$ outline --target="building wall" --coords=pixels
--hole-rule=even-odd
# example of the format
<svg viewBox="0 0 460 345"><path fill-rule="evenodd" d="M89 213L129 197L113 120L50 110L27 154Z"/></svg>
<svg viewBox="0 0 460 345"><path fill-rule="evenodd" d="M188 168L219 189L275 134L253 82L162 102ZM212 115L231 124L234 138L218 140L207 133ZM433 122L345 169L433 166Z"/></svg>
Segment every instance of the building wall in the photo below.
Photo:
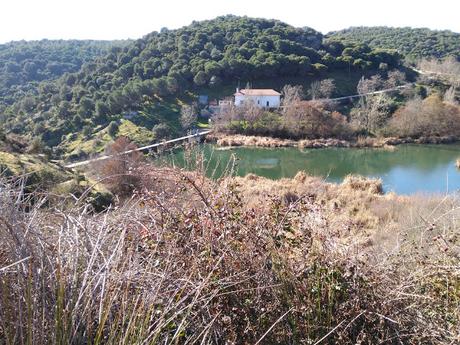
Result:
<svg viewBox="0 0 460 345"><path fill-rule="evenodd" d="M236 95L235 98L235 104L236 106L240 106L244 104L246 102L251 102L257 106L261 108L279 108L280 106L280 96L254 96Z"/></svg>

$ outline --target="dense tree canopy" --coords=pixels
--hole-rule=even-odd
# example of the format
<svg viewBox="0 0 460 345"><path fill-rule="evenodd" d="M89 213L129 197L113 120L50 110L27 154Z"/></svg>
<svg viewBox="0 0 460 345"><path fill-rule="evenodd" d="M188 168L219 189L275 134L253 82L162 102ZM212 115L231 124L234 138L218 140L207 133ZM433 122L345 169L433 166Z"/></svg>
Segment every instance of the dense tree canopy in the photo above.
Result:
<svg viewBox="0 0 460 345"><path fill-rule="evenodd" d="M430 57L442 58L453 55L460 60L460 34L450 31L437 31L424 28L411 28L407 27L401 28L379 27L352 27L352 28L330 33L328 37L327 41L331 43L337 41L344 43L366 44L375 49L395 49L410 60L421 58L432 58Z"/></svg>
<svg viewBox="0 0 460 345"><path fill-rule="evenodd" d="M122 112L141 110L145 102L152 102L171 95L175 96L198 87L213 88L223 83L234 83L265 78L316 75L331 71L343 69L370 70L383 66L398 67L400 56L395 52L374 50L363 44L343 44L339 42L324 42L322 34L310 28L296 28L275 20L255 19L244 17L226 16L207 21L194 22L189 26L176 30L163 29L159 32L153 32L123 47L112 47L104 57L85 63L78 72L66 73L57 81L40 83L39 87L27 92L4 110L8 117L7 129L14 132L33 132L50 145L58 144L63 134L78 131L84 126L106 125ZM20 69L22 74L31 75L43 73L32 59L19 66L9 66L5 69Z"/></svg>
<svg viewBox="0 0 460 345"><path fill-rule="evenodd" d="M113 46L121 47L129 43L129 41L102 41L80 40L42 40L40 41L18 41L0 45L0 101L4 103L11 103L21 96L34 89L36 82L55 79L61 76L65 73L78 72L83 64L91 61L100 56L107 54Z"/></svg>

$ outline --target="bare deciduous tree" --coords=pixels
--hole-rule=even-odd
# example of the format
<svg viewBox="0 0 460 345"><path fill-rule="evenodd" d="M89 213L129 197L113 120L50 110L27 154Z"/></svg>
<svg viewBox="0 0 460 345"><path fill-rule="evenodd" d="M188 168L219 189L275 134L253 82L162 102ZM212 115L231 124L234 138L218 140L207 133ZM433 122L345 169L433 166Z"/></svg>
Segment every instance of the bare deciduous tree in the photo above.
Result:
<svg viewBox="0 0 460 345"><path fill-rule="evenodd" d="M387 79L385 82L385 87L388 88L392 88L406 84L406 77L405 73L398 70L393 70L388 72Z"/></svg>
<svg viewBox="0 0 460 345"><path fill-rule="evenodd" d="M252 128L255 123L260 120L263 115L264 117L264 110L258 107L255 103L251 102L247 102L240 106L237 107L232 104L221 108L221 110L213 119L213 128L218 131L229 131L231 132L238 128Z"/></svg>
<svg viewBox="0 0 460 345"><path fill-rule="evenodd" d="M250 125L252 125L259 120L261 116L263 116L264 112L262 108L258 107L254 102L248 102L244 104L244 105L241 109L243 119Z"/></svg>
<svg viewBox="0 0 460 345"><path fill-rule="evenodd" d="M385 83L380 75L375 75L368 79L362 77L358 83L357 88L357 92L362 96L357 106L353 110L352 108L351 116L354 126L361 130L364 130L368 132L373 133L383 125L387 120L390 114L390 108L391 100L386 94L370 95L368 94L380 90L384 87ZM399 77L395 73L394 78Z"/></svg>
<svg viewBox="0 0 460 345"><path fill-rule="evenodd" d="M364 78L364 75L359 81L357 86L357 90L358 94L363 95L367 94L368 93L374 92L382 88L383 84L383 82L382 78L378 75L374 75L369 79Z"/></svg>
<svg viewBox="0 0 460 345"><path fill-rule="evenodd" d="M142 161L143 157L141 153L137 151L133 151L138 147L135 144L131 143L129 139L125 137L119 137L114 142L107 146L105 152L110 158L94 163L94 169L100 176L112 192L118 195L124 196L129 195L136 187L137 189L140 180L139 175L136 174L136 169Z"/></svg>
<svg viewBox="0 0 460 345"><path fill-rule="evenodd" d="M460 64L454 56L450 56L442 60L436 59L424 59L420 61L417 66L423 71L428 73L451 74L460 74Z"/></svg>
<svg viewBox="0 0 460 345"><path fill-rule="evenodd" d="M335 83L333 79L323 79L325 80L317 81L313 82L310 87L309 93L313 100L319 99L322 98L330 98L334 92L336 88Z"/></svg>
<svg viewBox="0 0 460 345"><path fill-rule="evenodd" d="M196 122L197 120L197 115L196 106L194 105L183 105L181 111L180 122L183 129L186 130L190 129Z"/></svg>
<svg viewBox="0 0 460 345"><path fill-rule="evenodd" d="M417 68L423 73L437 75L438 77L448 81L454 86L459 87L460 85L460 63L455 57L451 56L442 60L434 59L423 59L417 64Z"/></svg>
<svg viewBox="0 0 460 345"><path fill-rule="evenodd" d="M456 105L458 104L457 100L456 99L456 88L453 86L451 86L444 94L444 95L443 99L445 103Z"/></svg>
<svg viewBox="0 0 460 345"><path fill-rule="evenodd" d="M286 113L290 107L294 106L300 102L303 98L303 90L302 86L299 85L295 86L289 85L285 85L282 90L281 92L283 97L282 102L282 113L286 115Z"/></svg>
<svg viewBox="0 0 460 345"><path fill-rule="evenodd" d="M388 119L390 115L390 110L391 100L386 94L378 94L378 95L362 97L357 107L351 110L351 114L352 122L357 129L364 130L371 133L375 133L378 129L382 127Z"/></svg>
<svg viewBox="0 0 460 345"><path fill-rule="evenodd" d="M438 95L432 95L424 100L417 98L408 101L405 106L400 108L393 117L389 124L390 130L395 134L401 136L410 136L414 137L423 136L448 135L460 135L460 108L455 105L444 103Z"/></svg>

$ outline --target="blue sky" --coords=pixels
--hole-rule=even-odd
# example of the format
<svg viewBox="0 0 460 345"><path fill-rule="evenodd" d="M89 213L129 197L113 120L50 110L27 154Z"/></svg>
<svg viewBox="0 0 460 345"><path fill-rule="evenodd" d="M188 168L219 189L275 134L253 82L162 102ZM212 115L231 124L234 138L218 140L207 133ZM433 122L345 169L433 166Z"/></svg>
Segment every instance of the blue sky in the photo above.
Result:
<svg viewBox="0 0 460 345"><path fill-rule="evenodd" d="M449 29L460 33L460 22L459 18L460 0L418 1L392 0L371 1L357 0L285 0L281 1L263 0L196 0L190 1L160 0L2 0L0 23L0 43L23 39L29 40L46 38L51 39L114 39L137 38L166 26L171 29L187 25L194 20L210 19L220 15L230 14L279 19L295 26L309 26L324 33L333 30L354 26L373 26L377 25L398 26L427 27L434 29Z"/></svg>

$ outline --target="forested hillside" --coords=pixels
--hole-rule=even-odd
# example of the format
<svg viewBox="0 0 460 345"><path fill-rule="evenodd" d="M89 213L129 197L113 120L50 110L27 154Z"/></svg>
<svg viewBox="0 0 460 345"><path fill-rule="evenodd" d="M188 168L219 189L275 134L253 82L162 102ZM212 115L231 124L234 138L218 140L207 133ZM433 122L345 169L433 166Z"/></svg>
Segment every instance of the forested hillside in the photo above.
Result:
<svg viewBox="0 0 460 345"><path fill-rule="evenodd" d="M296 28L275 20L255 19L245 17L225 16L210 21L194 22L189 26L176 30L165 30L151 33L123 48L112 48L107 55L84 65L78 72L67 73L57 81L41 83L38 89L31 90L27 96L19 98L4 110L7 130L18 133L31 133L41 138L50 146L59 145L64 134L80 132L85 127L87 132L99 125L106 126L110 121L119 119L122 114L128 111L144 111L155 106L167 105L169 100L181 97L198 88L218 88L222 84L234 84L266 78L317 76L336 71L363 71L381 68L392 68L399 65L400 57L397 53L371 49L366 45L349 44L345 45L339 42L324 42L322 34L310 28Z"/></svg>
<svg viewBox="0 0 460 345"><path fill-rule="evenodd" d="M3 103L12 103L24 94L33 90L37 82L55 79L67 72L75 72L79 70L83 64L93 60L98 57L107 54L113 46L123 47L130 41L103 41L81 40L42 40L40 41L18 41L0 45L0 101Z"/></svg>
<svg viewBox="0 0 460 345"><path fill-rule="evenodd" d="M421 58L432 58L430 57L442 58L452 55L460 60L460 34L448 30L442 31L431 30L426 28L412 28L406 27L402 28L380 27L354 27L328 34L328 42L336 41L361 44L365 44L375 49L395 49L410 60Z"/></svg>

